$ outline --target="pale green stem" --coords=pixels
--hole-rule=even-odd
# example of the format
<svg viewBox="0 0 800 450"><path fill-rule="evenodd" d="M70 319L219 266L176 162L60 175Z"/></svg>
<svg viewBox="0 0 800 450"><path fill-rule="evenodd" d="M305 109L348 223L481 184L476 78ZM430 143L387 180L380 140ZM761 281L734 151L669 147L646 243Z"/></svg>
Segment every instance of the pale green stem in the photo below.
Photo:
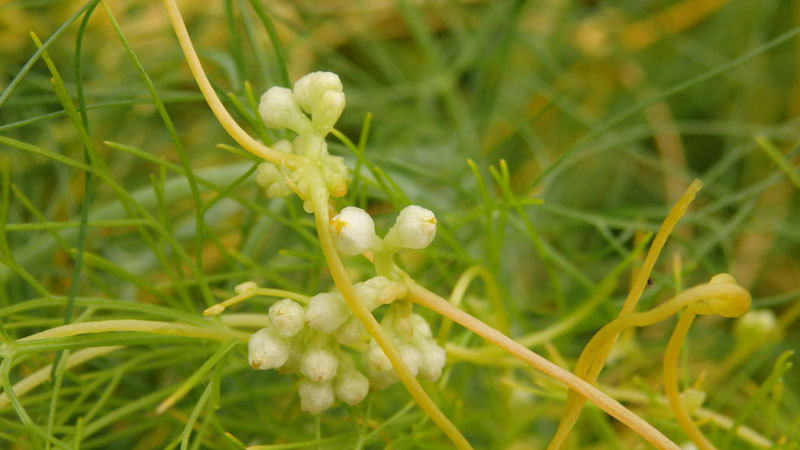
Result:
<svg viewBox="0 0 800 450"><path fill-rule="evenodd" d="M615 400L572 373L556 365L479 320L453 305L439 296L423 287L411 279L406 277L405 281L407 285L411 301L437 312L472 331L488 341L494 343L509 353L524 361L529 365L562 383L588 400L636 432L658 449L680 450L680 447L670 440L650 424Z"/></svg>
<svg viewBox="0 0 800 450"><path fill-rule="evenodd" d="M322 249L328 266L337 288L353 313L384 352L391 363L398 377L410 394L423 410L451 440L458 449L471 449L472 447L459 431L430 398L405 364L400 355L383 329L355 292L353 286L346 273L344 266L336 252L329 226L328 194L321 182L321 173L318 178L312 178L306 181L313 185L310 195L315 216L315 221Z"/></svg>
<svg viewBox="0 0 800 450"><path fill-rule="evenodd" d="M658 231L645 258L642 266L636 273L631 288L618 317L621 317L633 311L646 286L655 263L673 229L686 212L689 206L703 185L699 180L695 179L671 209ZM572 428L577 421L584 403L583 399L573 393L569 393L556 433L548 447L548 450L558 450L563 446ZM616 335L604 343L604 347L595 354L588 353L586 349L582 352L575 370L575 374L592 383L596 380L602 368L616 341ZM590 362L585 361L591 356Z"/></svg>
<svg viewBox="0 0 800 450"><path fill-rule="evenodd" d="M696 315L689 306L678 321L666 348L663 361L663 379L665 394L676 419L684 431L699 450L716 450L715 446L704 436L702 432L692 420L681 399L678 384L677 369L681 346Z"/></svg>
<svg viewBox="0 0 800 450"><path fill-rule="evenodd" d="M124 319L126 320L114 320L74 323L53 328L19 339L18 342L25 342L37 340L58 338L86 334L127 331L177 336L191 337L224 341L234 338L247 342L251 334L238 331L214 327L206 327L170 322Z"/></svg>

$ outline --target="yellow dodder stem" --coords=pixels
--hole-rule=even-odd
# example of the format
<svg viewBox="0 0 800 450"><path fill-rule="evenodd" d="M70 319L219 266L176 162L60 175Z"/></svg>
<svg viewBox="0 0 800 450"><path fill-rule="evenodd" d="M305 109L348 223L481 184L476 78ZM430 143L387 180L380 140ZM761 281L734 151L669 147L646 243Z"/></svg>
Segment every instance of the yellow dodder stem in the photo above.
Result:
<svg viewBox="0 0 800 450"><path fill-rule="evenodd" d="M688 289L656 307L646 311L628 313L607 324L596 333L585 347L582 356L575 368L575 374L579 376L586 374L590 367L596 367L596 361L592 357L603 358L607 356L601 352L608 347L609 342L613 342L619 334L627 328L648 326L661 321L675 314L685 307L691 305L697 306L702 301L712 299L720 299L731 305L740 305L737 309L743 313L750 301L750 294L743 288L735 284L714 282L709 282ZM562 420L549 448L554 449L563 444L576 420L585 400L576 394L567 397L566 407L570 413L562 416ZM595 372L589 372L589 376L594 375L593 382L596 377Z"/></svg>
<svg viewBox="0 0 800 450"><path fill-rule="evenodd" d="M690 306L682 315L678 321L665 351L663 362L663 378L665 394L676 419L684 431L699 450L716 450L715 446L704 436L702 432L693 421L681 400L678 386L677 369L681 346L695 317L695 314Z"/></svg>
<svg viewBox="0 0 800 450"><path fill-rule="evenodd" d="M241 128L227 111L211 85L202 67L178 8L175 0L164 0L165 5L169 18L192 73L201 92L213 113L228 134L242 147L253 154L278 165L291 162L298 162L302 158L297 155L283 153L266 146L253 138Z"/></svg>
<svg viewBox="0 0 800 450"><path fill-rule="evenodd" d="M655 263L672 231L687 210L697 193L702 187L702 183L696 178L671 209L661 226L652 243L641 268L637 272L629 292L618 317L620 317L633 311L646 286ZM575 368L575 374L591 383L596 380L602 368L616 341L615 337L605 342L602 348L590 354L585 347ZM570 391L565 406L557 431L547 450L556 450L562 447L572 428L577 421L584 403L584 399Z"/></svg>
<svg viewBox="0 0 800 450"><path fill-rule="evenodd" d="M639 434L652 445L659 449L680 449L677 445L640 417L612 398L570 372L556 365L498 331L453 305L441 297L421 286L409 278L405 278L411 301L437 312L470 330L487 340L497 345L509 353L524 361L529 365L564 384Z"/></svg>
<svg viewBox="0 0 800 450"><path fill-rule="evenodd" d="M312 198L316 227L325 258L335 284L348 306L370 335L376 341L391 363L400 380L420 407L448 437L458 449L473 449L469 443L455 426L441 411L427 394L418 381L411 373L385 332L372 314L357 296L351 282L346 273L345 268L336 251L329 226L329 218L328 199L327 195L322 195L325 189L315 189L316 194L312 194ZM320 183L321 175L315 182Z"/></svg>
<svg viewBox="0 0 800 450"><path fill-rule="evenodd" d="M73 323L53 328L19 339L20 342L66 337L85 334L128 331L177 336L192 337L222 341L226 341L233 338L246 342L251 334L238 331L209 326L205 327L179 323L130 319L122 320L113 320Z"/></svg>

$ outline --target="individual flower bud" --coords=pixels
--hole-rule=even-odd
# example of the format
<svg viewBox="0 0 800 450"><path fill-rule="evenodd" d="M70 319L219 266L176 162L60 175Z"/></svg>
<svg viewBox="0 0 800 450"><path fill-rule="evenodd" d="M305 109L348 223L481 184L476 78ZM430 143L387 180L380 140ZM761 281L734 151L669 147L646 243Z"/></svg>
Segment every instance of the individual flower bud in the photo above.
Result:
<svg viewBox="0 0 800 450"><path fill-rule="evenodd" d="M301 409L306 412L312 414L317 414L333 406L335 400L333 387L331 382L315 382L306 378L302 378L299 383L298 387L298 391L301 401Z"/></svg>
<svg viewBox="0 0 800 450"><path fill-rule="evenodd" d="M256 183L265 189L275 183L283 180L283 176L275 165L269 162L266 162L259 164L256 174Z"/></svg>
<svg viewBox="0 0 800 450"><path fill-rule="evenodd" d="M239 284L234 288L234 292L239 295L250 292L255 291L258 287L256 283L252 281L248 281Z"/></svg>
<svg viewBox="0 0 800 450"><path fill-rule="evenodd" d="M272 305L269 309L270 322L276 333L283 337L291 337L295 335L303 329L305 320L305 315L303 307L297 303L287 298L280 301Z"/></svg>
<svg viewBox="0 0 800 450"><path fill-rule="evenodd" d="M279 198L287 196L292 192L284 177L273 163L265 162L258 165L256 176L256 183L265 189L266 195L270 198Z"/></svg>
<svg viewBox="0 0 800 450"><path fill-rule="evenodd" d="M321 157L323 170L323 177L325 184L329 191L332 197L343 197L347 192L347 168L342 157L329 155L327 152L323 152Z"/></svg>
<svg viewBox="0 0 800 450"><path fill-rule="evenodd" d="M365 281L356 283L353 286L356 295L364 304L367 308L371 311L381 305L379 298L382 291L385 287L389 285L390 281L386 278L382 276L377 276Z"/></svg>
<svg viewBox="0 0 800 450"><path fill-rule="evenodd" d="M310 124L309 120L300 109L297 104L291 90L281 87L272 87L261 96L258 111L265 125L270 128L279 129L284 128L290 129L300 134L308 131Z"/></svg>
<svg viewBox="0 0 800 450"><path fill-rule="evenodd" d="M254 369L265 370L281 367L287 361L290 351L290 341L279 336L271 328L263 328L252 335L249 340L248 345L248 357L249 363Z"/></svg>
<svg viewBox="0 0 800 450"><path fill-rule="evenodd" d="M369 380L363 374L353 367L348 367L340 371L335 380L334 385L336 396L347 404L352 405L360 403L366 396L369 390Z"/></svg>
<svg viewBox="0 0 800 450"><path fill-rule="evenodd" d="M385 372L392 369L392 365L388 358L374 339L372 339L369 344L369 348L367 352L367 359L368 365L378 372Z"/></svg>
<svg viewBox="0 0 800 450"><path fill-rule="evenodd" d="M318 132L326 134L330 132L340 117L346 104L344 92L327 91L323 94L313 108L312 115L312 124Z"/></svg>
<svg viewBox="0 0 800 450"><path fill-rule="evenodd" d="M346 255L357 255L370 248L376 238L374 223L372 219L367 212L362 209L355 207L346 207L336 216L330 220L331 231L338 251Z"/></svg>
<svg viewBox="0 0 800 450"><path fill-rule="evenodd" d="M335 340L341 344L351 344L359 341L364 334L365 331L360 321L355 316L351 315L334 333Z"/></svg>
<svg viewBox="0 0 800 450"><path fill-rule="evenodd" d="M422 338L432 338L432 332L430 326L426 320L421 316L417 314L412 313L409 317L415 336Z"/></svg>
<svg viewBox="0 0 800 450"><path fill-rule="evenodd" d="M415 205L411 205L403 209L398 216L395 224L390 231L391 240L402 248L413 249L421 249L426 247L431 243L435 236L436 232L436 218L432 211Z"/></svg>
<svg viewBox="0 0 800 450"><path fill-rule="evenodd" d="M339 294L333 293L323 293L313 296L310 300L306 312L306 320L311 328L326 334L331 334L345 322L350 315L349 309Z"/></svg>
<svg viewBox="0 0 800 450"><path fill-rule="evenodd" d="M758 343L762 341L776 330L777 321L774 312L769 309L763 309L761 310L751 310L746 313L737 320L734 328L736 335L741 341L746 341L754 343Z"/></svg>
<svg viewBox="0 0 800 450"><path fill-rule="evenodd" d="M420 348L421 360L419 371L420 377L431 382L438 380L441 375L444 366L446 362L446 354L444 349L434 343L429 343L429 344Z"/></svg>
<svg viewBox="0 0 800 450"><path fill-rule="evenodd" d="M296 81L293 88L293 94L297 103L306 112L310 114L314 113L315 105L319 104L326 92L343 92L343 86L339 77L335 73L318 71L307 74Z"/></svg>
<svg viewBox="0 0 800 450"><path fill-rule="evenodd" d="M369 380L370 386L376 389L383 389L395 383L398 379L397 374L393 370L383 371L378 370L370 365L367 365L367 375Z"/></svg>
<svg viewBox="0 0 800 450"><path fill-rule="evenodd" d="M405 364L413 376L417 377L422 361L422 356L419 350L410 344L402 343L397 345L397 349Z"/></svg>
<svg viewBox="0 0 800 450"><path fill-rule="evenodd" d="M356 294L364 303L370 311L384 304L390 303L397 299L404 298L407 293L407 289L403 283L392 281L382 276L377 276L365 281L355 284L354 287Z"/></svg>
<svg viewBox="0 0 800 450"><path fill-rule="evenodd" d="M331 379L336 375L338 368L338 359L331 351L321 348L311 348L303 354L301 361L300 370L302 374L311 380L317 382L327 381Z"/></svg>

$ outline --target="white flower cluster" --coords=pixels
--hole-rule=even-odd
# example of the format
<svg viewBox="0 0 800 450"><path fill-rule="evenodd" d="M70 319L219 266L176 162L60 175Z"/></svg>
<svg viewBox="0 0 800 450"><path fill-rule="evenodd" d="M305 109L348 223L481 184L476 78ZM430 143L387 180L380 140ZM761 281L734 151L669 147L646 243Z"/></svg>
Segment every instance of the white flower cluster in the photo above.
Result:
<svg viewBox="0 0 800 450"><path fill-rule="evenodd" d="M412 313L407 317L400 317L395 311L389 310L381 323L389 335L407 367L413 375L429 381L436 381L440 376L446 361L446 355L444 349L437 344L432 336L430 326L422 316ZM373 384L376 388L381 389L397 381L397 375L386 355L374 339L370 343L367 355L367 371Z"/></svg>
<svg viewBox="0 0 800 450"><path fill-rule="evenodd" d="M297 80L292 90L282 87L273 87L261 96L258 111L265 125L271 128L292 130L298 135L293 141L281 140L272 145L275 149L282 152L304 155L320 162L325 184L332 196L337 197L346 194L346 182L347 170L342 158L330 155L324 139L341 115L345 105L345 98L341 81L336 74L329 72L313 72ZM256 182L265 189L266 195L271 198L285 197L295 190L306 199L309 194L305 181L307 175L302 168L292 171L285 167L280 167L268 162L259 165Z"/></svg>
<svg viewBox="0 0 800 450"><path fill-rule="evenodd" d="M387 386L392 380L391 365L381 364L381 370L373 370L374 351L371 344L363 357L373 380L368 379L357 367L353 357L340 346L366 343L367 336L361 324L351 312L339 293L323 293L313 296L305 306L285 298L269 307L269 325L253 334L249 342L249 363L253 368L262 370L277 369L285 373L296 373L300 376L299 389L302 410L315 414L331 407L337 398L351 405L361 402L366 395L371 384L377 388ZM401 348L413 360L412 372L430 380L438 379L445 361L444 350L433 342L429 326L422 317L413 314L407 319L409 332L405 332L402 339L398 333L396 324L400 322L389 309L382 324ZM370 310L404 297L406 293L405 285L380 276L353 285L356 293Z"/></svg>
<svg viewBox="0 0 800 450"><path fill-rule="evenodd" d="M387 233L385 238L381 241L376 234L373 220L365 210L355 207L346 207L336 216L330 220L331 231L336 245L340 253L347 255L357 255L369 249L374 249L380 246L388 250L395 251L402 248L411 249L421 249L427 247L434 239L436 232L436 219L433 212L420 206L412 205L403 209L397 217L395 224Z"/></svg>

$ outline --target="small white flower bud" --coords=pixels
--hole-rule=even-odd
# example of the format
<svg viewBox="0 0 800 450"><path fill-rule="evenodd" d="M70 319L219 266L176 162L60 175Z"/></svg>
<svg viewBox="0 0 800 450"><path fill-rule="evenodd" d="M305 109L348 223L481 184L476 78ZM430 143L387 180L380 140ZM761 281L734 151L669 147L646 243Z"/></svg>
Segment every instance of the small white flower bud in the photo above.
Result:
<svg viewBox="0 0 800 450"><path fill-rule="evenodd" d="M290 344L289 340L279 337L271 328L263 328L252 335L249 340L248 345L249 352L248 359L251 366L256 369L265 370L281 367L287 361L290 351Z"/></svg>
<svg viewBox="0 0 800 450"><path fill-rule="evenodd" d="M416 377L419 372L420 366L422 362L422 357L420 351L413 346L402 342L400 345L397 345L397 349L402 359L412 375Z"/></svg>
<svg viewBox="0 0 800 450"><path fill-rule="evenodd" d="M409 317L414 333L414 335L423 338L432 338L432 332L430 326L426 320L421 316L417 314L412 313Z"/></svg>
<svg viewBox="0 0 800 450"><path fill-rule="evenodd" d="M361 323L357 317L351 315L334 333L335 340L341 344L351 344L359 341L364 334L365 331Z"/></svg>
<svg viewBox="0 0 800 450"><path fill-rule="evenodd" d="M304 353L301 360L300 370L302 374L311 380L317 382L327 381L331 379L336 375L338 368L338 359L331 351L321 348L311 348Z"/></svg>
<svg viewBox="0 0 800 450"><path fill-rule="evenodd" d="M339 294L335 293L323 293L313 296L310 300L306 312L306 320L311 328L326 334L331 334L345 322L350 315L349 309Z"/></svg>
<svg viewBox="0 0 800 450"><path fill-rule="evenodd" d="M258 287L256 283L252 281L249 281L238 284L234 289L235 293L240 295L246 293L251 292L257 289Z"/></svg>
<svg viewBox="0 0 800 450"><path fill-rule="evenodd" d="M346 104L344 92L327 91L323 94L315 106L312 116L312 124L318 131L325 134L329 133L340 117Z"/></svg>
<svg viewBox="0 0 800 450"><path fill-rule="evenodd" d="M777 321L774 312L769 309L764 309L760 310L753 310L749 311L739 318L734 326L734 330L738 339L744 341L748 341L754 343L760 342L770 334L776 330Z"/></svg>
<svg viewBox="0 0 800 450"><path fill-rule="evenodd" d="M265 162L258 165L256 176L256 183L265 189L266 195L270 198L280 198L289 195L292 191L285 179L277 167L273 163Z"/></svg>
<svg viewBox="0 0 800 450"><path fill-rule="evenodd" d="M259 105L259 113L264 123L267 127L276 129L287 128L301 134L308 131L310 124L309 120L300 109L296 102L291 90L281 87L272 87L262 95Z"/></svg>
<svg viewBox="0 0 800 450"><path fill-rule="evenodd" d="M397 243L400 247L410 249L421 249L426 247L431 243L435 236L436 232L436 218L432 211L415 205L411 205L403 209L398 216L395 224L389 232L393 241Z"/></svg>
<svg viewBox="0 0 800 450"><path fill-rule="evenodd" d="M277 334L283 337L290 337L295 335L303 329L305 320L305 315L303 307L299 304L287 298L280 301L272 305L269 309L270 322Z"/></svg>
<svg viewBox="0 0 800 450"><path fill-rule="evenodd" d="M323 151L321 157L323 164L323 177L325 184L329 191L332 197L340 197L345 195L347 191L347 168L342 157L334 156L327 154L327 151Z"/></svg>
<svg viewBox="0 0 800 450"><path fill-rule="evenodd" d="M314 114L315 105L319 103L324 94L329 91L342 93L343 86L339 77L335 73L318 71L307 74L296 81L293 88L293 94L298 105L300 105L308 114Z"/></svg>
<svg viewBox="0 0 800 450"><path fill-rule="evenodd" d="M432 382L437 380L441 375L444 366L446 362L446 354L444 349L433 343L420 347L421 361L419 369L419 374L421 378Z"/></svg>
<svg viewBox="0 0 800 450"><path fill-rule="evenodd" d="M370 367L379 372L385 372L392 369L392 365L388 358L374 339L372 339L369 344L369 348L367 352L367 362Z"/></svg>
<svg viewBox="0 0 800 450"><path fill-rule="evenodd" d="M342 254L349 255L357 255L370 248L376 237L374 223L372 219L366 211L355 207L346 207L336 216L330 220L331 231L337 248Z"/></svg>
<svg viewBox="0 0 800 450"><path fill-rule="evenodd" d="M341 370L334 383L335 391L337 397L349 405L354 405L360 403L366 396L369 390L369 380L363 374L353 367L349 367L345 370Z"/></svg>
<svg viewBox="0 0 800 450"><path fill-rule="evenodd" d="M370 311L371 311L384 304L390 303L397 299L404 298L407 293L407 289L403 283L392 281L382 276L377 276L363 282L355 283L354 288L356 294L364 303Z"/></svg>
<svg viewBox="0 0 800 450"><path fill-rule="evenodd" d="M335 400L333 387L331 381L319 383L302 377L298 386L298 391L301 401L301 407L303 411L312 414L317 414L333 406Z"/></svg>
<svg viewBox="0 0 800 450"><path fill-rule="evenodd" d="M367 369L367 373L370 381L370 385L376 389L383 389L389 386L394 383L398 380L396 373L392 370L388 371L380 371L368 364Z"/></svg>
<svg viewBox="0 0 800 450"><path fill-rule="evenodd" d="M283 176L275 165L269 162L266 162L259 164L256 174L256 183L265 189L277 182L283 180Z"/></svg>

